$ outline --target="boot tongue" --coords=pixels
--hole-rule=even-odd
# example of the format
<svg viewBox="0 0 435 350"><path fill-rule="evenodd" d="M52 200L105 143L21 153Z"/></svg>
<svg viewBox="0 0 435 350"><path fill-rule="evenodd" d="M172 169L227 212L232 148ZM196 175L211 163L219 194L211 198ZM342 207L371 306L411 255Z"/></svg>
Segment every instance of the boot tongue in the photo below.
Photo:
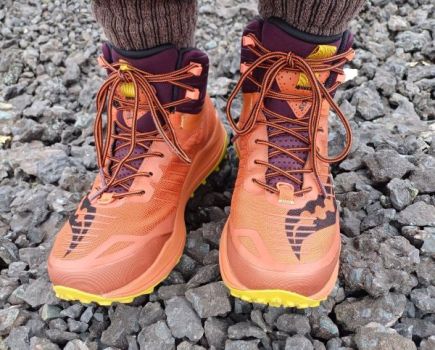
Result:
<svg viewBox="0 0 435 350"><path fill-rule="evenodd" d="M103 46L103 54L106 60L110 63L115 63L121 60L126 61L134 67L146 72L153 74L162 74L171 72L175 70L178 62L179 52L173 45L165 45L152 49L137 51L126 51L115 48L106 42ZM156 127L150 113L146 111L140 111L136 126L136 130L140 132L150 132L156 130ZM170 102L172 99L173 88L171 84L165 83L155 83L154 86L159 101L163 104ZM116 117L118 122L123 126L127 128L131 128L134 116L132 111L119 111Z"/></svg>
<svg viewBox="0 0 435 350"><path fill-rule="evenodd" d="M103 46L103 54L106 60L110 63L116 63L122 60L127 62L132 66L143 71L153 74L162 74L171 72L175 70L178 62L179 51L171 45L167 45L148 50L138 51L125 51L117 49L106 43ZM115 124L115 132L118 134L126 132L121 126L131 131L134 119L134 114L133 110L119 110L116 114L115 118L119 125ZM136 125L136 131L142 133L152 132L157 129L150 112L146 110L140 110ZM155 89L157 97L162 104L169 103L172 99L173 88L171 84L167 83L156 83L152 84ZM119 161L128 154L129 147L124 140L115 140L114 147L115 151L113 157ZM123 165L116 179L121 179L136 173L129 168ZM136 145L133 154L135 157L148 151L140 145ZM137 169L141 166L142 159L133 160L127 163ZM126 190L121 186L114 186L108 192L122 193ZM126 185L131 186L133 179L126 182ZM148 141L144 146L148 147L151 145Z"/></svg>
<svg viewBox="0 0 435 350"><path fill-rule="evenodd" d="M324 38L317 38L298 31L283 22L273 19L264 22L260 32L262 44L268 49L273 52L292 52L297 55L304 58L321 58L332 57L339 49L342 40L342 36L328 40ZM298 148L303 148L309 146L295 137L287 134L283 134L269 137L269 141L274 144L285 149ZM283 153L269 158L269 162L283 170L299 170L303 169L304 165ZM291 104L274 99L266 99L265 104L267 108L281 115L297 119ZM269 186L276 187L278 183L288 183L292 185L296 191L301 190L302 186L282 175L277 175L266 179ZM293 151L292 153L306 162L308 156L308 152L302 151ZM286 90L285 85L281 85L281 90L276 82L273 88L285 93L291 92ZM282 126L292 129L299 126L291 122L282 124ZM302 173L297 173L293 175L301 181L303 181L303 177ZM301 136L308 137L308 132L300 132ZM269 127L268 132L270 133L277 130ZM289 73L289 79L292 74L299 76L299 73ZM273 152L275 149L270 147L269 152ZM305 109L304 115L310 111ZM271 120L271 116L266 118ZM268 173L272 172L269 168ZM300 115L299 118L304 116Z"/></svg>
<svg viewBox="0 0 435 350"><path fill-rule="evenodd" d="M156 126L152 117L150 113L146 112L141 116L137 119L136 126L136 131L143 133L151 132L156 130ZM121 125L128 129L131 129L133 121L133 112L129 111L119 111L116 118L117 122Z"/></svg>
<svg viewBox="0 0 435 350"><path fill-rule="evenodd" d="M177 106L177 111L183 113L196 114L201 111L206 95L206 91L208 72L208 58L206 54L196 49L177 49L172 45L165 45L152 49L140 51L123 51L105 43L102 48L104 58L111 64L124 60L137 69L155 75L160 75L173 72L193 62L201 65L203 69L200 75L181 80L182 82L199 91L199 98L194 100L183 103ZM157 129L149 109L145 108L135 116L133 110L118 110L112 116L115 120L115 133L128 137L134 132L145 133L154 132L157 136ZM179 89L175 87L174 83L164 82L162 83L152 83L157 98L162 105L183 99L184 89ZM119 161L127 156L131 145L127 140L116 139L112 145L113 152L112 157ZM125 162L131 167L123 165L116 179L120 180L134 174L142 166L143 158ZM152 142L142 138L146 141L136 142L131 158L138 157L148 152ZM119 185L110 187L109 192L123 193L133 182L133 178L123 182L124 186ZM135 95L130 86L122 95ZM146 97L140 95L142 105L147 105ZM135 117L137 118L135 131L132 127ZM136 171L132 170L132 166Z"/></svg>

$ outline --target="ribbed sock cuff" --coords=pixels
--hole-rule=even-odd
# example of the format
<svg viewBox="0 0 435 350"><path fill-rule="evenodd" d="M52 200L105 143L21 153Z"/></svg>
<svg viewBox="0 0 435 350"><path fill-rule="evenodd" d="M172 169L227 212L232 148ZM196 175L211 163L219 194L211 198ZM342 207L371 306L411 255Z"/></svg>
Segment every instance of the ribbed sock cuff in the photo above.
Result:
<svg viewBox="0 0 435 350"><path fill-rule="evenodd" d="M347 28L350 22L360 11L366 0L306 0L302 1L298 0L259 0L259 13L264 18L277 17L285 21L293 27L301 31L312 34L326 36L336 35L344 32Z"/></svg>
<svg viewBox="0 0 435 350"><path fill-rule="evenodd" d="M197 0L93 0L92 6L95 17L102 27L109 41L117 47L126 50L139 50L151 48L165 44L173 44L178 48L194 46L194 35L197 19Z"/></svg>

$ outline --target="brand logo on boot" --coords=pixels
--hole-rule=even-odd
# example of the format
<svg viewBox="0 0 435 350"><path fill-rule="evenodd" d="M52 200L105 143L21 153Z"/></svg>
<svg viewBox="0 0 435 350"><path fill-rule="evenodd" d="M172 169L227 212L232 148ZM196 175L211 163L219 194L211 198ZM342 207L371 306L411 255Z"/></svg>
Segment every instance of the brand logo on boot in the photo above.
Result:
<svg viewBox="0 0 435 350"><path fill-rule="evenodd" d="M96 208L92 206L88 198L89 197L85 197L77 213L69 218L69 224L71 228L72 232L72 237L71 242L67 251L64 257L70 254L79 244L87 233L95 217Z"/></svg>
<svg viewBox="0 0 435 350"><path fill-rule="evenodd" d="M309 201L304 208L298 209L292 209L288 211L285 223L285 227L288 240L293 251L299 261L301 258L301 250L303 242L310 236L315 233L336 223L336 207L335 198L333 194L331 186L325 186L327 193L326 197L319 195L316 200Z"/></svg>

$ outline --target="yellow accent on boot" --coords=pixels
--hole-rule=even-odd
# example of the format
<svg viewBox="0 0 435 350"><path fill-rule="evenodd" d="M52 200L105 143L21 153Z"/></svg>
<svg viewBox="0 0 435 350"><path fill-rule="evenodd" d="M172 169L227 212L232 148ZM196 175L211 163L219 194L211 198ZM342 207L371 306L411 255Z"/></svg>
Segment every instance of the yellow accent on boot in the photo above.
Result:
<svg viewBox="0 0 435 350"><path fill-rule="evenodd" d="M318 59L327 58L331 57L336 54L337 50L337 47L330 45L318 45L313 51L307 58L310 59ZM303 73L301 73L298 80L297 87L305 88L309 88L310 84L307 76ZM318 77L321 75L317 73L316 76Z"/></svg>
<svg viewBox="0 0 435 350"><path fill-rule="evenodd" d="M326 300L326 298L318 300L314 299L295 293L287 291L281 290L239 290L231 288L227 286L229 288L231 295L238 298L251 303L267 304L274 307L293 307L301 309L314 307L318 307L322 301Z"/></svg>
<svg viewBox="0 0 435 350"><path fill-rule="evenodd" d="M330 45L318 45L308 57L310 59L316 59L329 58L336 54L337 50L337 47Z"/></svg>
<svg viewBox="0 0 435 350"><path fill-rule="evenodd" d="M75 289L67 287L61 286L53 286L56 295L59 299L71 301L77 300L84 304L96 303L102 306L110 306L111 304L116 302L121 303L131 303L136 297L147 294L151 294L154 290L155 286L136 294L129 296L121 297L117 297L111 298L85 292Z"/></svg>
<svg viewBox="0 0 435 350"><path fill-rule="evenodd" d="M123 95L127 98L134 98L136 94L135 92L135 88L133 83L124 83L120 85L120 90Z"/></svg>

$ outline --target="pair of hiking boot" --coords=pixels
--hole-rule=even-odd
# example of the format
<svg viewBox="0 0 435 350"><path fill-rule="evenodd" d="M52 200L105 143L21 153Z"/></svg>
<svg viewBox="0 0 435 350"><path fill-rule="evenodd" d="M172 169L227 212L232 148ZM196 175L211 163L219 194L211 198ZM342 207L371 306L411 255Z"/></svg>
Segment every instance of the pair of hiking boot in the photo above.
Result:
<svg viewBox="0 0 435 350"><path fill-rule="evenodd" d="M297 31L278 20L254 20L245 30L242 39L241 78L228 100L227 115L235 134L235 145L240 161L229 217L222 234L220 245L220 265L222 278L232 295L251 302L303 308L316 306L329 295L335 284L339 268L340 242L339 220L329 165L344 158L350 150L351 136L349 125L332 96L344 78L343 65L352 59L352 36L347 32L335 37L313 37ZM62 299L109 305L114 302L129 303L137 296L150 293L174 268L182 255L186 239L185 208L192 193L222 161L228 144L227 134L206 91L209 64L207 55L196 49L177 49L170 45L144 51L126 52L105 44L99 61L109 74L97 96L97 113L94 133L100 172L88 194L57 236L48 263L48 270L57 296ZM328 116L333 109L347 131L346 145L340 154L331 159L328 155ZM231 111L232 102L239 92L243 92L243 107L237 123ZM107 113L107 126L103 127L103 115Z"/></svg>

